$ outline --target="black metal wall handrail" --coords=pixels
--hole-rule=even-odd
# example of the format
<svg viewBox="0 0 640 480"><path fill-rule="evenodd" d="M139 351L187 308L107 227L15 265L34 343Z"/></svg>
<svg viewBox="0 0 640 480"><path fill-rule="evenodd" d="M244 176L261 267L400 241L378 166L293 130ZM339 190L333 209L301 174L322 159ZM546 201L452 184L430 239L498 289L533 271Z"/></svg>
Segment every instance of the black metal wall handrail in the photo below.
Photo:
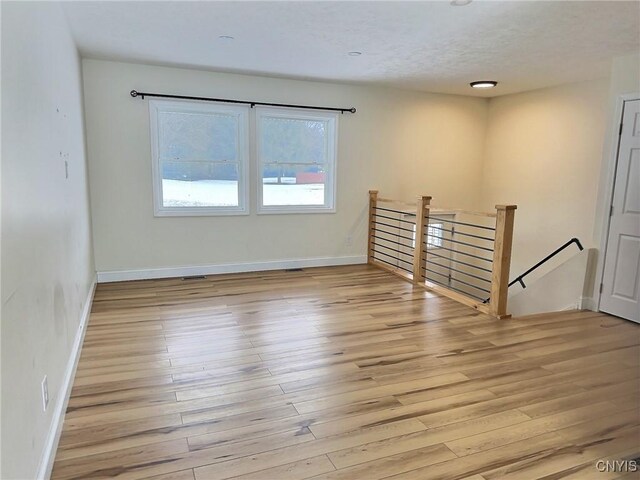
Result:
<svg viewBox="0 0 640 480"><path fill-rule="evenodd" d="M569 247L571 244L575 243L579 250L583 252L584 248L579 239L574 237L558 248L553 252L540 261L510 282L508 285L510 287L519 282L523 289L526 289L526 285L523 280L527 275L531 273L537 269L542 265L558 254L562 251ZM487 303L491 298L487 298L483 303Z"/></svg>

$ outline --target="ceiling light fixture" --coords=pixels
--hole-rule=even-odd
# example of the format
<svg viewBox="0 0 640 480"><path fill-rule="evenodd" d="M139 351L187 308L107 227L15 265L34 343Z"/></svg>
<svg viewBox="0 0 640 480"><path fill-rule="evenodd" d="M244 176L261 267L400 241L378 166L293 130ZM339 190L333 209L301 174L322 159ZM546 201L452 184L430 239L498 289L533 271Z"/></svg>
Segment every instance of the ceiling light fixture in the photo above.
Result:
<svg viewBox="0 0 640 480"><path fill-rule="evenodd" d="M479 89L486 88L492 88L494 87L499 83L495 81L490 81L484 80L486 81L475 81L470 83L470 86L474 88L481 88Z"/></svg>
<svg viewBox="0 0 640 480"><path fill-rule="evenodd" d="M473 1L471 0L451 0L450 3L453 6L464 6L468 5Z"/></svg>
<svg viewBox="0 0 640 480"><path fill-rule="evenodd" d="M218 38L221 40L225 41L229 41L234 40L234 38L233 36L225 35L220 35Z"/></svg>
<svg viewBox="0 0 640 480"><path fill-rule="evenodd" d="M348 52L348 55L351 56L358 56L362 55L362 52L358 51L352 51Z"/></svg>

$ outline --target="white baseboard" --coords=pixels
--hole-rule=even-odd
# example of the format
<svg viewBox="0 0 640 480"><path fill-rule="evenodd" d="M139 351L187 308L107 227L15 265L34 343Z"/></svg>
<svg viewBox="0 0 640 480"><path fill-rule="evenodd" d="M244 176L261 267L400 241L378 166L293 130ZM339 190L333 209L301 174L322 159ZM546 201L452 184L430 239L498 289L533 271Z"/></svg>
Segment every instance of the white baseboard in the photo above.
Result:
<svg viewBox="0 0 640 480"><path fill-rule="evenodd" d="M562 311L575 310L591 310L596 311L594 299L590 297L580 297L575 303L568 306L562 309Z"/></svg>
<svg viewBox="0 0 640 480"><path fill-rule="evenodd" d="M362 264L367 263L366 255L356 256L326 257L255 262L196 266L171 267L148 269L97 272L98 283L136 280L181 277L201 275L209 275L231 273L239 273L300 268Z"/></svg>
<svg viewBox="0 0 640 480"><path fill-rule="evenodd" d="M566 311L579 310L579 308L577 305L577 303L573 303L575 304L572 304L560 309L559 311Z"/></svg>
<svg viewBox="0 0 640 480"><path fill-rule="evenodd" d="M62 429L65 412L67 407L77 366L90 313L97 282L97 278L94 278L87 296L74 342L65 371L62 385L58 394L52 418L52 422L47 436L37 476L37 480L46 480L50 478Z"/></svg>
<svg viewBox="0 0 640 480"><path fill-rule="evenodd" d="M597 311L597 307L595 299L592 297L581 297L580 300L580 309L585 310Z"/></svg>
<svg viewBox="0 0 640 480"><path fill-rule="evenodd" d="M565 307L560 311L579 310L591 310L596 311L594 299L589 297L579 297L577 301L574 303Z"/></svg>

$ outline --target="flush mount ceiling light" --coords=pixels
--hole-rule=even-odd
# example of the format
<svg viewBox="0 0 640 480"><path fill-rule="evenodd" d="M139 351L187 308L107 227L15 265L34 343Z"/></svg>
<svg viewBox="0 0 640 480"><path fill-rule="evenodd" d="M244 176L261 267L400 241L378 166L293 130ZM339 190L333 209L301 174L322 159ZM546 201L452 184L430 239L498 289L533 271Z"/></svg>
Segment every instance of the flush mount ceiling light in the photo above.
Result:
<svg viewBox="0 0 640 480"><path fill-rule="evenodd" d="M479 89L486 88L492 88L496 86L498 82L494 81L490 81L484 80L486 81L475 81L470 83L470 86L474 88L481 88Z"/></svg>
<svg viewBox="0 0 640 480"><path fill-rule="evenodd" d="M348 52L348 55L351 56L358 56L362 55L362 52L358 51L352 51Z"/></svg>
<svg viewBox="0 0 640 480"><path fill-rule="evenodd" d="M468 5L473 1L471 0L451 0L450 3L453 6L464 6Z"/></svg>
<svg viewBox="0 0 640 480"><path fill-rule="evenodd" d="M234 38L233 36L225 35L220 35L218 38L221 40L226 41L230 41L234 40Z"/></svg>

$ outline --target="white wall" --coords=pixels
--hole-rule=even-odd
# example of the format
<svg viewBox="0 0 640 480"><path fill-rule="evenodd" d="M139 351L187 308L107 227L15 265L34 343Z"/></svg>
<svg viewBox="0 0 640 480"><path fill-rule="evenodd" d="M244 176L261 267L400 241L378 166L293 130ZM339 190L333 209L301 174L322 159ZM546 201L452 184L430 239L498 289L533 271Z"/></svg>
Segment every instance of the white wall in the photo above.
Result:
<svg viewBox="0 0 640 480"><path fill-rule="evenodd" d="M640 92L640 55L636 53L613 59L610 79L570 84L495 98L489 101L488 128L484 159L482 205L486 209L497 203L517 203L511 279L525 270L573 236L580 238L586 248L593 248L590 262L571 262L572 267L556 268L576 254L576 250L572 247L529 277L526 283L531 286L538 280L544 284L520 293L517 286L511 291L530 307L536 305L540 312L562 304L568 305L578 300L575 279L576 268L584 268L583 308L596 308L597 284L600 280L596 267L602 259L601 244L607 199L611 194L611 177L619 120L616 116L616 103L620 95ZM555 292L562 292L564 296L553 299L543 291L551 283ZM545 274L555 268L553 275Z"/></svg>
<svg viewBox="0 0 640 480"><path fill-rule="evenodd" d="M597 246L593 238L597 192L606 122L609 80L599 80L564 85L494 98L489 103L488 128L484 159L482 203L486 210L500 203L517 204L511 273L513 278L543 258L572 237L578 237L586 248ZM562 254L528 277L529 284L575 254L577 249Z"/></svg>
<svg viewBox="0 0 640 480"><path fill-rule="evenodd" d="M585 274L593 257L596 253L595 249L586 249L577 253L571 251L571 256L562 263L527 285L523 291L518 284L512 287L508 303L509 313L515 316L521 316L546 312L551 312L581 308L582 301L586 279Z"/></svg>
<svg viewBox="0 0 640 480"><path fill-rule="evenodd" d="M2 2L2 238L1 253L2 309L1 313L2 349L2 468L0 474L1 479L35 479L47 444L55 430L56 410L62 407L65 376L84 307L94 280L83 130L82 89L80 62L59 5L51 3L20 3ZM43 413L40 382L48 375L50 401L47 411ZM65 179L64 159L69 163L69 178Z"/></svg>
<svg viewBox="0 0 640 480"><path fill-rule="evenodd" d="M470 208L479 200L487 105L484 99L357 86L297 81L93 60L83 60L88 151L96 264L99 272L325 257L353 257L365 254L367 189L378 188L383 196L409 200L420 194L431 194L437 203ZM337 197L337 213L306 215L256 215L232 217L153 218L148 103L128 96L132 90L291 103L356 107L359 112L340 116ZM353 236L352 245L347 245L346 236ZM255 197L251 207L255 213Z"/></svg>

